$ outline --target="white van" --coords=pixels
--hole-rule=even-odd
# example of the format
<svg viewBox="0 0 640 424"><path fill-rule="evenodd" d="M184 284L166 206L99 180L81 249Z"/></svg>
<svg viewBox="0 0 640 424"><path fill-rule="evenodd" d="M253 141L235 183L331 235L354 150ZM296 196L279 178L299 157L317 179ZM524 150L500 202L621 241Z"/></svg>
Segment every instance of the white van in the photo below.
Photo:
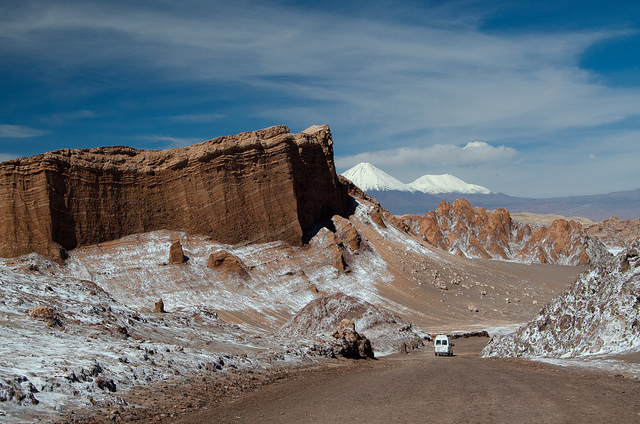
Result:
<svg viewBox="0 0 640 424"><path fill-rule="evenodd" d="M452 356L453 354L453 348L454 344L451 342L451 338L446 335L437 335L434 340L435 356L443 355L447 355Z"/></svg>

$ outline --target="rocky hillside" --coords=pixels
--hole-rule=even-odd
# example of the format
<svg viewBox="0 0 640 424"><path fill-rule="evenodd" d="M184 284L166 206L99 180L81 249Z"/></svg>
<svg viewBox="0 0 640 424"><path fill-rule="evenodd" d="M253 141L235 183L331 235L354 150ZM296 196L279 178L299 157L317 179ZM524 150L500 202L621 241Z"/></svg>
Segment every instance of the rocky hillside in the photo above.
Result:
<svg viewBox="0 0 640 424"><path fill-rule="evenodd" d="M403 219L413 232L434 246L458 255L473 258L512 260L527 263L545 263L567 265L596 265L607 259L610 254L602 243L585 232L580 224L572 221L556 220L548 227L532 225L511 219L510 213L505 209L487 210L480 207L473 207L466 199L458 199L451 204L443 200L436 210L429 212L422 217L415 215L405 215Z"/></svg>
<svg viewBox="0 0 640 424"><path fill-rule="evenodd" d="M144 151L122 146L73 150L66 149L0 163L0 256L10 257L35 252L59 258L66 250L116 239L127 235L158 230L173 230L209 236L220 242L230 244L282 240L295 245L301 245L305 231L318 221L344 212L346 199L335 173L331 132L327 126L314 126L298 134L291 134L286 126L276 126L262 130L218 138L188 147L161 151Z"/></svg>
<svg viewBox="0 0 640 424"><path fill-rule="evenodd" d="M373 348L380 353L389 353L398 352L404 343L405 347L414 348L423 344L421 334L416 333L409 322L387 309L378 307L366 301L338 292L312 301L291 318L276 334L283 337L293 337L299 339L306 339L325 338L332 335L335 329L339 326L341 319L348 319L354 322L357 331L371 340Z"/></svg>
<svg viewBox="0 0 640 424"><path fill-rule="evenodd" d="M604 221L596 223L587 227L586 232L599 239L611 250L622 250L627 247L640 238L640 219L621 221L616 217L612 217Z"/></svg>
<svg viewBox="0 0 640 424"><path fill-rule="evenodd" d="M613 257L606 266L597 267L584 274L542 310L534 319L514 333L493 339L483 352L483 356L546 357L563 358L599 354L607 354L631 351L637 351L640 347L640 243Z"/></svg>

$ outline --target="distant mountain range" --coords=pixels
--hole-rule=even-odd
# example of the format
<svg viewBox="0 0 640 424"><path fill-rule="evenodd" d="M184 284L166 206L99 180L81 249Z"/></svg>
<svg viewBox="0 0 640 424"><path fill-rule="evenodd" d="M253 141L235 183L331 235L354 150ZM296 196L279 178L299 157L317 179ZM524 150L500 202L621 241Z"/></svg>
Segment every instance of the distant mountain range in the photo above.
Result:
<svg viewBox="0 0 640 424"><path fill-rule="evenodd" d="M408 184L402 182L368 163L360 163L342 174L357 186L377 200L392 213L397 215L414 214L424 215L428 211L435 210L442 199L451 202L458 198L465 197L472 205L491 209L504 208L513 213L522 212L563 215L569 217L584 217L597 221L602 221L613 216L626 220L640 218L640 189L604 194L541 199L510 196L502 193L496 193L485 187L467 183L452 175L425 175Z"/></svg>

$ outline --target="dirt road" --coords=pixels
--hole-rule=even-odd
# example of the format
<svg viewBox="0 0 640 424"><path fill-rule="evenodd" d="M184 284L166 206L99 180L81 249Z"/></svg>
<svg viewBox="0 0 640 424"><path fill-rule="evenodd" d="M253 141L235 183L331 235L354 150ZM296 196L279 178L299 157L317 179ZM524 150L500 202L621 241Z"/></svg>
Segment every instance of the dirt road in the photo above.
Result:
<svg viewBox="0 0 640 424"><path fill-rule="evenodd" d="M488 339L457 339L454 357L435 357L431 350L426 349L406 355L398 355L313 373L273 384L216 407L183 417L179 423L294 423L323 422L413 423L420 422L461 423L640 423L640 381L576 368L558 368L525 360L481 359L476 356Z"/></svg>

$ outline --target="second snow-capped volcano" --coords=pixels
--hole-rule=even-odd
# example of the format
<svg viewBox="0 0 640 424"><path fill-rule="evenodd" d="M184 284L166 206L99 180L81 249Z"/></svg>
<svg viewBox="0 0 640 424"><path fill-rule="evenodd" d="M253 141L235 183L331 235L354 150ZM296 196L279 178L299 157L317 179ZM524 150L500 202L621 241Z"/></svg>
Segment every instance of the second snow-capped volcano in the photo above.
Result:
<svg viewBox="0 0 640 424"><path fill-rule="evenodd" d="M479 185L467 183L460 179L450 174L444 174L440 175L424 175L407 185L417 190L430 194L451 193L474 194L494 194L494 192L485 187Z"/></svg>
<svg viewBox="0 0 640 424"><path fill-rule="evenodd" d="M396 191L415 192L417 191L429 194L456 193L467 194L493 194L494 192L482 186L467 183L460 179L450 174L437 175L425 175L417 179L413 182L409 184L405 184L369 163L364 162L356 165L343 173L344 177L350 180L357 186L364 191Z"/></svg>

